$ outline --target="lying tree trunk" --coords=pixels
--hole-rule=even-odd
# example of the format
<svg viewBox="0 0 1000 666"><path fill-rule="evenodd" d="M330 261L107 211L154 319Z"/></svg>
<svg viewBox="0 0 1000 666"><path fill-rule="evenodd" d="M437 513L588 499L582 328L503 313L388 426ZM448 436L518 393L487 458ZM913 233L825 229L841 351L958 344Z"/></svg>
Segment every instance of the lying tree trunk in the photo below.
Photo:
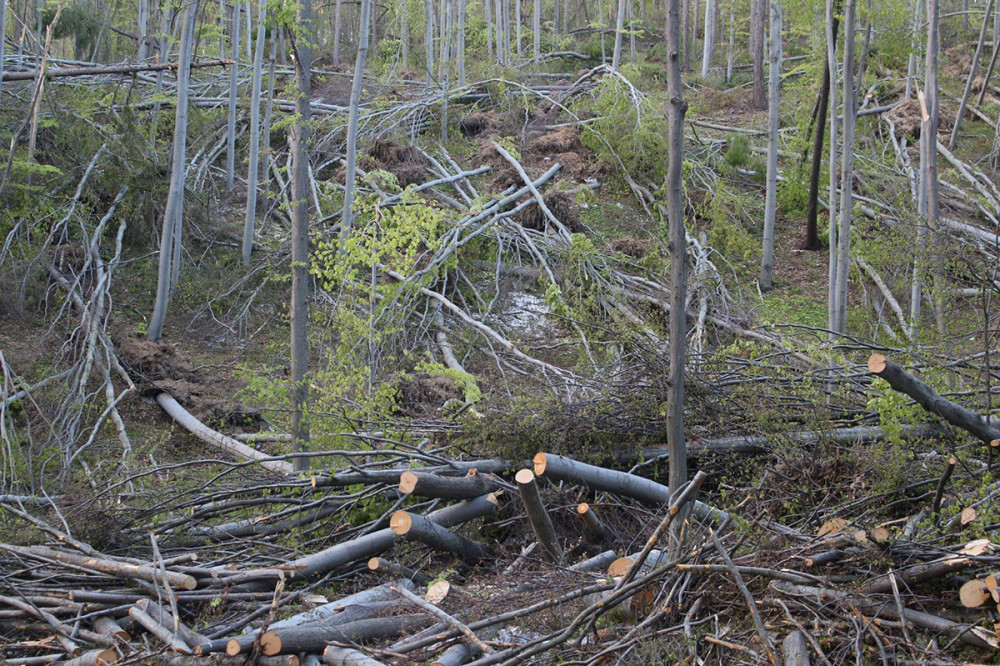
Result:
<svg viewBox="0 0 1000 666"><path fill-rule="evenodd" d="M515 479L518 485L521 497L529 523L547 560L558 565L562 565L564 561L564 555L557 536L554 527L542 500L535 479L535 475L531 469L522 469L516 474Z"/></svg>
<svg viewBox="0 0 1000 666"><path fill-rule="evenodd" d="M260 461L262 467L270 471L285 474L291 474L294 470L292 464L286 461L274 460L268 456L219 432L210 429L193 416L178 403L170 394L163 392L156 396L157 403L179 424L200 440L208 444L218 448L240 459Z"/></svg>
<svg viewBox="0 0 1000 666"><path fill-rule="evenodd" d="M104 666L115 663L118 658L118 653L112 649L100 649L86 652L68 661L62 662L62 666ZM16 661L11 663L18 663Z"/></svg>
<svg viewBox="0 0 1000 666"><path fill-rule="evenodd" d="M129 616L149 632L176 652L187 655L193 654L193 649L175 633L155 620L137 606L133 606L129 611Z"/></svg>
<svg viewBox="0 0 1000 666"><path fill-rule="evenodd" d="M118 74L129 74L141 72L172 70L178 70L178 63L147 63L145 64L128 64L104 66L65 68L46 68L45 73L45 78L73 77L97 75ZM4 71L2 81L11 81L34 80L38 75L38 70L30 70L26 71ZM223 67L233 64L233 60L223 59L191 63L190 68L202 68L219 66Z"/></svg>
<svg viewBox="0 0 1000 666"><path fill-rule="evenodd" d="M888 382L893 389L912 398L924 409L942 418L949 423L965 430L987 444L1000 439L1000 432L991 426L980 416L942 397L921 381L881 354L875 353L868 358L868 370Z"/></svg>
<svg viewBox="0 0 1000 666"><path fill-rule="evenodd" d="M390 517L390 528L394 534L404 537L408 541L419 541L437 550L450 552L467 564L474 565L481 563L491 556L490 550L486 547L465 537L455 533L435 523L423 516L403 511L397 511Z"/></svg>
<svg viewBox="0 0 1000 666"><path fill-rule="evenodd" d="M120 626L116 620L109 616L102 616L95 619L93 625L95 631L104 635L129 643L132 639L131 635Z"/></svg>
<svg viewBox="0 0 1000 666"><path fill-rule="evenodd" d="M480 474L499 474L508 470L513 466L510 462L498 460L480 460L478 461L456 461L448 465L414 469L405 469L397 468L381 470L360 470L340 473L330 476L313 476L311 482L313 487L344 486L348 485L381 483L394 484L398 483L402 474L410 470L418 475L425 474L432 474L440 476L457 476L466 475L474 470Z"/></svg>
<svg viewBox="0 0 1000 666"><path fill-rule="evenodd" d="M18 546L2 544L0 548L32 558L58 562L127 579L134 579L163 584L167 582L174 589L192 590L196 588L197 582L193 576L168 571L164 572L151 565L141 565L51 549L44 546Z"/></svg>
<svg viewBox="0 0 1000 666"><path fill-rule="evenodd" d="M309 653L320 652L331 642L360 644L382 639L393 638L422 629L431 624L431 619L423 614L407 614L359 621L342 625L330 626L323 624L313 624L268 631L261 636L260 643L262 653L267 656L305 652ZM227 649L227 654L233 656L242 652L238 642L233 641L234 648L241 651L234 652Z"/></svg>
<svg viewBox="0 0 1000 666"><path fill-rule="evenodd" d="M378 661L355 649L330 645L325 648L323 654L323 662L329 666L386 666L384 662Z"/></svg>
<svg viewBox="0 0 1000 666"><path fill-rule="evenodd" d="M668 487L651 480L636 475L595 466L579 462L563 456L539 452L533 459L535 474L539 476L547 475L550 479L582 483L595 490L609 492L633 498L646 503L656 505L669 504L671 492ZM697 501L694 504L694 513L700 517L719 523L729 518L727 513Z"/></svg>
<svg viewBox="0 0 1000 666"><path fill-rule="evenodd" d="M193 648L208 642L208 638L192 630L157 603L149 599L144 598L136 601L135 606L143 611L155 621L177 635L180 639Z"/></svg>
<svg viewBox="0 0 1000 666"><path fill-rule="evenodd" d="M380 557L374 557L369 560L368 564L369 570L385 575L389 575L399 577L411 581L415 584L421 586L429 584L433 579L427 575L395 562L390 561Z"/></svg>
<svg viewBox="0 0 1000 666"><path fill-rule="evenodd" d="M466 477L457 477L441 476L437 474L409 471L403 472L399 478L399 493L423 497L451 499L469 499L500 490L501 486L493 479L483 475L476 474L473 468Z"/></svg>
<svg viewBox="0 0 1000 666"><path fill-rule="evenodd" d="M788 634L782 643L783 661L784 666L810 666L810 661L808 647L804 636L801 631L796 630Z"/></svg>
<svg viewBox="0 0 1000 666"><path fill-rule="evenodd" d="M588 503L580 503L577 507L577 514L580 515L585 525L588 538L594 543L611 543L614 538L611 532L595 513Z"/></svg>
<svg viewBox="0 0 1000 666"><path fill-rule="evenodd" d="M608 550L588 559L578 563L569 567L569 571L582 572L605 570L613 562L618 558L616 551L612 550Z"/></svg>
<svg viewBox="0 0 1000 666"><path fill-rule="evenodd" d="M305 612L271 624L269 629L280 629L318 623L333 625L354 621L346 614L348 610L368 607L389 601L395 602L397 596L391 589L390 584L383 584L317 607ZM407 580L394 582L395 587L403 587L412 588L413 584ZM351 613L356 615L359 611L352 610Z"/></svg>

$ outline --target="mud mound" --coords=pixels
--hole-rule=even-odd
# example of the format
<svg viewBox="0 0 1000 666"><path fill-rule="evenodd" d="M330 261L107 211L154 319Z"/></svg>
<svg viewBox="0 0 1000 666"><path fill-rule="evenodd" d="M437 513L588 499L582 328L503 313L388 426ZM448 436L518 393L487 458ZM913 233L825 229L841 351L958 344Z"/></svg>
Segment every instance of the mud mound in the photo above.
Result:
<svg viewBox="0 0 1000 666"><path fill-rule="evenodd" d="M554 131L542 135L530 141L524 150L528 153L539 155L549 155L561 153L579 152L583 149L580 139L580 131L574 127L562 127Z"/></svg>
<svg viewBox="0 0 1000 666"><path fill-rule="evenodd" d="M620 237L610 241L610 247L616 251L636 259L641 259L647 256L650 252L653 246L653 241L649 239L640 239L632 237Z"/></svg>
<svg viewBox="0 0 1000 666"><path fill-rule="evenodd" d="M463 135L467 137L471 137L478 136L485 133L495 133L500 123L500 119L497 113L493 111L482 112L477 111L469 114L460 121L460 129Z"/></svg>
<svg viewBox="0 0 1000 666"><path fill-rule="evenodd" d="M191 367L190 360L173 346L160 344L142 339L126 339L119 342L117 346L121 360L132 373L147 381L156 382L163 380L195 380L195 373Z"/></svg>
<svg viewBox="0 0 1000 666"><path fill-rule="evenodd" d="M905 101L887 112L887 117L895 124L897 136L916 138L920 137L922 113L919 101L915 99ZM954 111L942 106L939 111L939 135L949 131L954 124Z"/></svg>
<svg viewBox="0 0 1000 666"><path fill-rule="evenodd" d="M543 197L546 205L555 216L562 223L573 233L580 233L584 230L577 213L577 207L571 195L564 191L554 191L546 193ZM542 230L546 228L549 221L539 206L531 206L518 215L518 222L527 229Z"/></svg>
<svg viewBox="0 0 1000 666"><path fill-rule="evenodd" d="M447 377L433 377L425 375L416 375L399 383L398 388L401 400L400 410L403 415L414 417L437 415L438 412L448 400L455 399L460 400L464 399L464 387L457 380Z"/></svg>
<svg viewBox="0 0 1000 666"><path fill-rule="evenodd" d="M412 184L421 184L427 180L427 176L424 163L415 147L403 144L391 138L381 137L372 142L368 152L378 167L395 175L401 187L405 187Z"/></svg>

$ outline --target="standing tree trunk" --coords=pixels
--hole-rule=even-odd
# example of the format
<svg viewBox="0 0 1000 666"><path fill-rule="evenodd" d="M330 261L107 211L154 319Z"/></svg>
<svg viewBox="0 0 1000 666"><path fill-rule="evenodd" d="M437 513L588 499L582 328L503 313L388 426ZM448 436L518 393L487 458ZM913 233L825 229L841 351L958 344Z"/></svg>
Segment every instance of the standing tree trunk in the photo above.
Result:
<svg viewBox="0 0 1000 666"><path fill-rule="evenodd" d="M618 0L615 40L612 63L612 68L615 73L619 72L620 66L622 43L624 31L625 5L627 0Z"/></svg>
<svg viewBox="0 0 1000 666"><path fill-rule="evenodd" d="M837 0L827 0L826 10L827 16L827 65L830 72L830 94L829 107L834 110L830 115L829 189L828 222L828 258L828 329L834 330L836 299L834 293L838 271L837 258L837 202L838 126L837 101L838 97L836 45L836 35L834 30Z"/></svg>
<svg viewBox="0 0 1000 666"><path fill-rule="evenodd" d="M693 32L690 11L690 4L691 0L682 0L680 26L682 42L681 60L682 72L690 71L690 55L692 47L692 36Z"/></svg>
<svg viewBox="0 0 1000 666"><path fill-rule="evenodd" d="M296 105L296 118L291 130L292 154L291 188L292 192L292 256L290 309L291 329L291 355L292 405L291 432L293 439L293 452L300 453L306 451L310 435L308 417L309 388L306 376L308 370L309 352L307 332L308 318L309 248L309 195L308 130L311 112L311 42L313 37L311 27L311 0L299 0L297 26L302 31L293 41L295 53ZM309 458L302 456L293 459L294 469L298 471L309 469Z"/></svg>
<svg viewBox="0 0 1000 666"><path fill-rule="evenodd" d="M458 85L463 88L466 83L466 70L465 55L466 39L465 35L467 14L467 0L455 0L458 4L458 23L456 39L456 53L458 76ZM518 13L518 56L521 57L520 36L520 3L518 3L519 8Z"/></svg>
<svg viewBox="0 0 1000 666"><path fill-rule="evenodd" d="M926 158L922 164L921 175L922 188L926 199L926 230L925 237L936 229L940 211L937 160L937 152L939 117L939 93L937 80L939 52L939 28L940 0L927 0L927 45L925 67L925 103L921 135L925 138ZM940 282L934 286L932 304L939 332L943 335L945 331L944 306L939 292L943 286ZM944 271L940 251L935 259L935 272L939 281Z"/></svg>
<svg viewBox="0 0 1000 666"><path fill-rule="evenodd" d="M5 44L6 26L7 0L0 0L0 89L2 85L4 66Z"/></svg>
<svg viewBox="0 0 1000 666"><path fill-rule="evenodd" d="M147 331L147 338L155 343L160 341L171 291L174 248L181 243L180 233L183 210L186 155L186 142L188 115L188 101L191 55L194 38L194 27L198 11L198 0L186 9L183 25L178 67L177 96L170 176L170 184L161 234L158 277L156 298Z"/></svg>
<svg viewBox="0 0 1000 666"><path fill-rule="evenodd" d="M425 0L425 62L427 77L427 83L429 84L433 81L434 61L434 17L433 2L430 0Z"/></svg>
<svg viewBox="0 0 1000 666"><path fill-rule="evenodd" d="M360 110L360 100L363 82L363 75L369 46L368 37L368 23L370 19L371 0L361 0L361 14L360 41L358 49L350 101L346 156L346 164L344 204L342 215L339 252L342 258L346 251L346 244L351 232L353 217L357 152L357 133Z"/></svg>
<svg viewBox="0 0 1000 666"><path fill-rule="evenodd" d="M843 64L843 111L844 133L841 158L840 209L837 244L837 275L833 293L836 300L834 325L830 329L841 334L846 333L846 311L848 287L850 244L850 231L852 219L852 211L854 144L856 120L856 85L854 79L855 19L855 8L856 0L846 0L844 19L845 31L845 40Z"/></svg>
<svg viewBox="0 0 1000 666"><path fill-rule="evenodd" d="M715 0L706 0L705 7L705 21L703 51L703 57L701 75L703 79L707 78L710 70L711 61L715 43L716 7Z"/></svg>
<svg viewBox="0 0 1000 666"><path fill-rule="evenodd" d="M686 232L683 208L682 180L683 172L683 125L687 106L683 98L680 55L679 0L667 0L666 15L667 84L669 103L667 114L668 126L668 145L666 190L666 209L669 225L669 242L671 281L670 344L670 361L667 418L667 434L669 454L669 485L675 492L687 482L687 454L684 433L684 391L686 348L686 306L687 272ZM676 538L680 534L679 529L686 514L686 510L676 522L678 529L672 532ZM680 549L679 538L672 541L670 550L676 554Z"/></svg>
<svg viewBox="0 0 1000 666"><path fill-rule="evenodd" d="M263 57L265 46L266 22L266 1L259 1L256 42L253 65L252 81L249 156L249 162L247 180L247 198L242 246L242 260L245 265L249 262L252 252L256 213L260 139L260 111L263 70Z"/></svg>
<svg viewBox="0 0 1000 666"><path fill-rule="evenodd" d="M921 23L921 11L923 0L912 0L912 18L911 47L909 56L905 94L906 99L910 98L912 93L913 83L917 75L916 71L917 67L917 54L919 46L919 31Z"/></svg>
<svg viewBox="0 0 1000 666"><path fill-rule="evenodd" d="M233 2L232 15L230 26L231 56L233 63L229 68L230 76L227 127L226 175L226 188L228 192L234 188L235 168L235 136L237 97L238 69L240 38L240 23L241 5L237 2Z"/></svg>
<svg viewBox="0 0 1000 666"><path fill-rule="evenodd" d="M137 61L142 62L146 60L148 49L148 37L149 5L149 0L138 0L137 11L138 45L137 43ZM0 37L5 36L5 31L3 28L3 18L0 16ZM0 43L0 63L2 61L3 45ZM2 78L2 72L0 72L0 78ZM4 6L7 2L3 0ZM4 41L0 38L0 42Z"/></svg>
<svg viewBox="0 0 1000 666"><path fill-rule="evenodd" d="M541 0L534 0L532 20L533 40L533 56L536 61L536 67L540 54L541 13Z"/></svg>
<svg viewBox="0 0 1000 666"><path fill-rule="evenodd" d="M734 63L735 35L735 10L736 0L730 0L729 35L728 53L726 75L726 83L731 84L733 75Z"/></svg>
<svg viewBox="0 0 1000 666"><path fill-rule="evenodd" d="M962 96L949 143L949 149L954 150L956 145L960 127L972 88L985 41L986 34L991 16L994 0L988 0L976 50L974 55L964 91ZM988 87L988 82L984 81L983 88L984 92Z"/></svg>
<svg viewBox="0 0 1000 666"><path fill-rule="evenodd" d="M822 248L818 234L818 205L819 183L821 173L826 121L829 106L831 82L831 70L828 63L824 70L818 102L816 129L813 145L813 155L810 174L810 184L807 214L806 236L803 249L817 251ZM838 20L834 14L832 25L831 37L835 42L838 30ZM837 147L833 146L830 150L835 151Z"/></svg>
<svg viewBox="0 0 1000 666"><path fill-rule="evenodd" d="M333 41L332 54L332 60L334 65L340 65L340 54L342 23L342 0L335 0L334 11Z"/></svg>
<svg viewBox="0 0 1000 666"><path fill-rule="evenodd" d="M751 0L753 4L751 19L751 47L753 62L752 70L753 74L752 103L753 108L761 110L767 108L766 89L764 78L764 52L765 28L767 13L767 0Z"/></svg>
<svg viewBox="0 0 1000 666"><path fill-rule="evenodd" d="M403 71L409 71L410 36L409 23L407 13L407 2L403 0L400 6L400 30L401 52L401 67Z"/></svg>
<svg viewBox="0 0 1000 666"><path fill-rule="evenodd" d="M521 59L523 55L522 36L522 0L516 0L515 5L515 18L516 34L515 38L516 42L516 50L518 58Z"/></svg>
<svg viewBox="0 0 1000 666"><path fill-rule="evenodd" d="M494 27L492 17L492 13L491 8L492 4L490 0L484 0L483 3L487 35L486 43L487 49L487 62L493 61L493 52L494 48L493 41L493 31Z"/></svg>
<svg viewBox="0 0 1000 666"><path fill-rule="evenodd" d="M445 144L448 140L448 96L450 85L450 77L452 53L453 23L454 3L458 0L442 0L440 33L441 37L441 47L439 55L440 77L442 87L441 122L441 142Z"/></svg>
<svg viewBox="0 0 1000 666"><path fill-rule="evenodd" d="M775 231L778 143L779 121L779 93L782 52L781 37L781 8L779 0L771 0L771 20L769 62L769 133L763 251L759 281L761 289L765 291L772 289L774 237Z"/></svg>

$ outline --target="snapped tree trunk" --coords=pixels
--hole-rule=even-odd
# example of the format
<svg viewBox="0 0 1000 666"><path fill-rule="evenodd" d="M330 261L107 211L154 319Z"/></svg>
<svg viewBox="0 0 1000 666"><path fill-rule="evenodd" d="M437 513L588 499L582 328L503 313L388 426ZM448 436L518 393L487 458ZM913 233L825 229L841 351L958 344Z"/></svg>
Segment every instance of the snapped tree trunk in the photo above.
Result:
<svg viewBox="0 0 1000 666"><path fill-rule="evenodd" d="M306 378L309 356L307 330L308 318L309 240L309 203L308 124L310 119L311 79L311 0L300 0L298 7L298 25L303 33L295 40L296 118L292 128L292 256L290 309L291 329L291 378L292 406L291 433L293 437L293 451L297 453L306 451L310 433L307 413L309 388ZM308 469L310 459L300 455L293 460L294 469L298 471Z"/></svg>
<svg viewBox="0 0 1000 666"><path fill-rule="evenodd" d="M777 162L778 152L780 71L782 55L781 50L781 11L780 0L771 0L771 20L769 62L769 139L766 184L765 218L764 223L762 260L759 280L760 288L765 291L772 289L774 240L776 213Z"/></svg>
<svg viewBox="0 0 1000 666"><path fill-rule="evenodd" d="M157 290L154 308L147 330L147 339L157 342L161 339L173 278L175 246L179 247L181 240L179 235L183 211L186 156L186 144L191 55L195 22L198 10L198 0L186 9L183 25L178 67L177 96L173 142L171 158L170 184L161 234Z"/></svg>

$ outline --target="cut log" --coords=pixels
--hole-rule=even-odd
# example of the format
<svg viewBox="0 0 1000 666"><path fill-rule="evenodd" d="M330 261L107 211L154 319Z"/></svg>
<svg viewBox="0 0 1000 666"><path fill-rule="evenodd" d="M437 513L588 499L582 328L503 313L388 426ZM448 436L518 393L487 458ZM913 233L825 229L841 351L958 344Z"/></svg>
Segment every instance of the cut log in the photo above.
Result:
<svg viewBox="0 0 1000 666"><path fill-rule="evenodd" d="M967 608L977 608L982 606L992 598L991 592L986 586L985 581L978 579L973 579L962 585L959 591L960 601Z"/></svg>
<svg viewBox="0 0 1000 666"><path fill-rule="evenodd" d="M391 601L395 602L396 595L392 590L390 584L383 584L345 597L271 624L270 629L281 629L315 623L334 625L354 620L342 620L343 614L350 608L361 608L382 602ZM413 584L408 580L403 580L393 583L398 587L402 586L412 590Z"/></svg>
<svg viewBox="0 0 1000 666"><path fill-rule="evenodd" d="M578 563L569 567L570 571L580 572L597 571L604 570L612 564L617 558L617 553L613 550L608 550L588 559Z"/></svg>
<svg viewBox="0 0 1000 666"><path fill-rule="evenodd" d="M805 561L806 566L811 568L821 566L839 561L846 555L845 551L837 549L823 552L815 554L806 558Z"/></svg>
<svg viewBox="0 0 1000 666"><path fill-rule="evenodd" d="M431 604L438 605L444 601L451 591L452 587L450 583L446 580L439 580L429 586L425 594L424 599Z"/></svg>
<svg viewBox="0 0 1000 666"><path fill-rule="evenodd" d="M384 575L394 576L410 580L417 585L427 585L432 579L430 576L416 571L403 565L378 557L369 558L368 565L369 570Z"/></svg>
<svg viewBox="0 0 1000 666"><path fill-rule="evenodd" d="M96 632L112 637L127 643L131 641L131 635L120 626L116 620L109 616L102 616L95 619L93 625Z"/></svg>
<svg viewBox="0 0 1000 666"><path fill-rule="evenodd" d="M378 661L359 651L351 648L332 646L325 647L323 654L323 662L329 666L386 666L384 662Z"/></svg>
<svg viewBox="0 0 1000 666"><path fill-rule="evenodd" d="M533 457L534 473L538 476L545 476L550 479L581 483L595 490L609 492L632 498L653 505L670 504L670 489L664 485L636 475L604 468L579 462L564 456L539 452ZM719 524L730 517L727 513L698 501L694 502L695 515Z"/></svg>
<svg viewBox="0 0 1000 666"><path fill-rule="evenodd" d="M260 462L261 467L270 471L282 474L293 474L293 468L292 463L275 459L208 427L183 408L169 393L163 392L156 395L156 400L163 410L180 425L203 442L226 452L240 460L250 460Z"/></svg>
<svg viewBox="0 0 1000 666"><path fill-rule="evenodd" d="M43 546L20 546L1 544L0 548L32 558L64 563L90 570L127 579L143 580L148 582L167 583L174 589L192 590L196 588L197 582L193 576L168 571L164 572L152 565L141 565L105 558L97 557L53 549Z"/></svg>
<svg viewBox="0 0 1000 666"><path fill-rule="evenodd" d="M919 564L905 568L891 574L899 587L926 580L933 580L966 568L973 565L975 561L970 557L962 555L950 555L928 562ZM873 594L890 592L892 588L892 583L889 575L882 575L867 582L857 590L862 594Z"/></svg>
<svg viewBox="0 0 1000 666"><path fill-rule="evenodd" d="M183 641L192 648L209 642L208 638L192 630L157 603L147 599L140 599L134 605L146 613L155 621L177 635Z"/></svg>
<svg viewBox="0 0 1000 666"><path fill-rule="evenodd" d="M879 543L885 542L889 540L891 536L890 532L887 528L883 526L879 526L872 530L872 534L871 535L874 540Z"/></svg>
<svg viewBox="0 0 1000 666"><path fill-rule="evenodd" d="M178 69L178 63L150 63L111 65L88 67L58 68L46 68L45 73L46 79L55 78L90 76L118 74L128 74L144 72L174 70ZM3 71L2 81L21 81L34 80L38 75L38 70L28 70L26 71ZM233 60L223 59L201 62L192 62L189 66L193 68L202 67L224 67L232 64Z"/></svg>
<svg viewBox="0 0 1000 666"><path fill-rule="evenodd" d="M868 370L888 382L893 389L910 397L926 410L940 417L949 423L970 433L988 445L993 441L1000 439L1000 431L994 428L980 416L942 397L924 383L881 354L875 353L868 358Z"/></svg>
<svg viewBox="0 0 1000 666"><path fill-rule="evenodd" d="M542 500L535 479L535 473L529 469L521 469L515 476L521 497L529 522L541 548L543 554L548 561L560 565L564 562L564 555L553 525Z"/></svg>
<svg viewBox="0 0 1000 666"><path fill-rule="evenodd" d="M499 474L508 471L512 466L510 462L498 460L478 460L476 461L455 461L447 465L423 468L414 470L397 468L378 470L359 470L347 472L342 472L332 475L320 475L312 477L311 481L312 487L321 487L355 485L361 484L368 485L378 483L393 484L398 483L402 474L409 471L419 474L432 474L440 476L464 476L474 469L479 473Z"/></svg>
<svg viewBox="0 0 1000 666"><path fill-rule="evenodd" d="M463 477L451 477L438 475L433 473L406 471L400 475L398 488L400 493L406 495L414 495L422 497L452 499L469 499L500 490L501 486L492 478L486 475L475 474L472 469L468 475Z"/></svg>
<svg viewBox="0 0 1000 666"><path fill-rule="evenodd" d="M403 511L396 511L390 518L390 528L395 535L403 537L408 541L419 541L439 551L450 552L467 564L474 565L481 563L491 557L491 551L486 547L465 537L453 532L423 516Z"/></svg>
<svg viewBox="0 0 1000 666"><path fill-rule="evenodd" d="M112 649L100 649L85 652L70 660L62 662L62 666L104 666L115 663L118 659L118 653Z"/></svg>
<svg viewBox="0 0 1000 666"><path fill-rule="evenodd" d="M593 543L612 543L614 538L611 532L598 517L593 509L588 503L584 502L577 505L577 512L581 517L585 526L588 539Z"/></svg>
<svg viewBox="0 0 1000 666"><path fill-rule="evenodd" d="M810 666L810 661L807 643L804 635L799 631L793 631L785 637L782 643L783 661L784 666Z"/></svg>
<svg viewBox="0 0 1000 666"><path fill-rule="evenodd" d="M401 635L422 629L431 624L431 619L423 614L407 614L388 617L365 620L334 626L317 623L268 631L261 636L260 643L262 653L268 656L305 652L310 653L322 651L329 642L360 644L382 639L395 638ZM227 654L233 656L233 652L227 649Z"/></svg>

